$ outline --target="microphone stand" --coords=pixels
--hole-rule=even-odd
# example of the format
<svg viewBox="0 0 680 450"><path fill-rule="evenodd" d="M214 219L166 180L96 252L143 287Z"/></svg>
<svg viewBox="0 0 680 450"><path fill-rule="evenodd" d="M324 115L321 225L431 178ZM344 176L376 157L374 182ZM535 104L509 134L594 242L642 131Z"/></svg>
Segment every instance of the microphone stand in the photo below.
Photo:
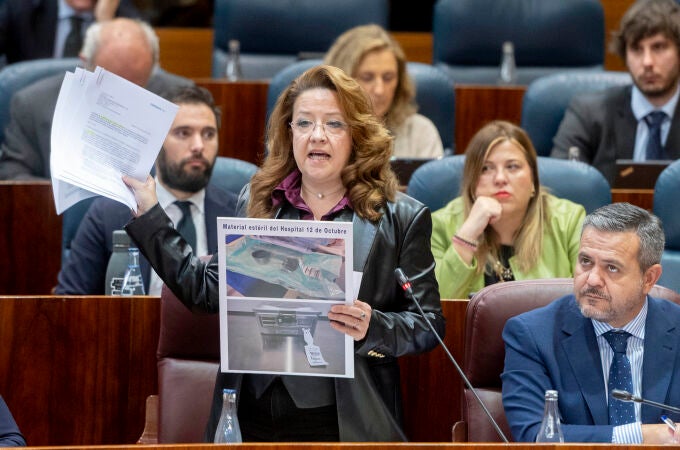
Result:
<svg viewBox="0 0 680 450"><path fill-rule="evenodd" d="M672 406L635 396L627 391L615 389L612 392L612 396L617 399L622 401L629 402L634 402L646 404L662 409L677 413L680 413L680 408Z"/></svg>
<svg viewBox="0 0 680 450"><path fill-rule="evenodd" d="M466 386L473 394L476 400L483 410L498 435L505 443L509 443L507 438L494 418L459 365L448 349L439 335L426 315L412 289L410 281L401 268L396 268L395 273L400 285L406 294L415 304L419 312L425 320L434 335L464 382Z"/></svg>

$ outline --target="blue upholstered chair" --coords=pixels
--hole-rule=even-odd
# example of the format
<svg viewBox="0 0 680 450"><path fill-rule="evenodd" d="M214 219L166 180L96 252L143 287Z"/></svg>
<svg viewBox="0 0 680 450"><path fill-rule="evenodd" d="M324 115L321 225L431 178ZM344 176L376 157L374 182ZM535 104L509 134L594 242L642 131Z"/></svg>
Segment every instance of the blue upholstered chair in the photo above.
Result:
<svg viewBox="0 0 680 450"><path fill-rule="evenodd" d="M674 161L660 175L655 184L653 208L653 213L660 218L663 224L665 236L665 248L662 259L663 272L658 284L680 292L680 209L677 204L678 192L680 192L680 161Z"/></svg>
<svg viewBox="0 0 680 450"><path fill-rule="evenodd" d="M414 82L416 89L416 101L419 113L429 118L435 124L442 140L444 148L449 153L453 153L455 141L454 137L455 117L455 90L453 81L441 70L431 65L415 62L411 62L406 64L408 72ZM283 69L272 78L268 87L267 102L267 119L271 112L281 92L298 76L308 69L322 63L321 59L314 59L297 62Z"/></svg>
<svg viewBox="0 0 680 450"><path fill-rule="evenodd" d="M518 79L517 84L527 84L535 78L560 70L572 68L603 68L605 35L603 7L598 0L543 1L529 0L439 0L435 5L433 15L433 60L435 64L446 68L456 83L483 84L496 84L499 76L502 42L509 41L514 42Z"/></svg>
<svg viewBox="0 0 680 450"><path fill-rule="evenodd" d="M627 72L604 71L571 71L552 74L535 80L529 84L523 98L521 126L529 135L539 156L549 156L553 146L553 139L563 118L570 101L574 95L602 90L615 86L630 84L631 78Z"/></svg>
<svg viewBox="0 0 680 450"><path fill-rule="evenodd" d="M50 58L18 62L5 66L0 72L0 142L4 141L4 131L9 121L9 112L11 99L14 93L34 82L46 77L59 73L73 70L81 61L77 58L64 58L60 59Z"/></svg>
<svg viewBox="0 0 680 450"><path fill-rule="evenodd" d="M240 41L241 61L244 79L268 79L288 65L296 61L301 53L325 53L337 36L348 29L360 25L372 23L387 27L389 12L388 0L342 0L293 0L285 1L259 0L215 0L214 13L214 38L212 76L217 78L224 77L229 40L236 39Z"/></svg>
<svg viewBox="0 0 680 450"><path fill-rule="evenodd" d="M453 155L441 159L428 162L424 164L414 171L408 183L407 190L408 195L417 199L430 208L431 211L435 211L443 207L450 201L459 196L465 159L465 155Z"/></svg>
<svg viewBox="0 0 680 450"><path fill-rule="evenodd" d="M226 191L239 195L241 190L250 180L257 170L257 166L249 162L233 158L225 157L218 157L215 164L211 178L210 183L219 187Z"/></svg>
<svg viewBox="0 0 680 450"><path fill-rule="evenodd" d="M251 163L233 158L218 156L216 160L211 178L210 183L235 194L238 195L245 184L247 184L252 176L257 171L257 166ZM69 255L72 241L75 236L81 221L89 208L91 203L97 197L92 197L78 203L65 211L62 218L62 266L64 265Z"/></svg>
<svg viewBox="0 0 680 450"><path fill-rule="evenodd" d="M605 178L598 170L587 164L546 157L538 157L539 178L542 185L548 188L555 196L568 199L572 201L583 205L588 213L599 207L611 203L611 189ZM464 155L456 155L429 162L418 168L412 175L407 188L407 193L425 204L433 211L441 208L453 199L459 195L460 187L464 165Z"/></svg>

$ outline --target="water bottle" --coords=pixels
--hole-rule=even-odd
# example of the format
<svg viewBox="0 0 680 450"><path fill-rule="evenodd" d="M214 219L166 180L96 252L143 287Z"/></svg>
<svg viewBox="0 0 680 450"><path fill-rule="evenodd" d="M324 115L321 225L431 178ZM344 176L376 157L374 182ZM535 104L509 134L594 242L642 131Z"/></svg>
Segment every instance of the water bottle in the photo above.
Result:
<svg viewBox="0 0 680 450"><path fill-rule="evenodd" d="M130 247L128 250L128 255L127 268L124 275L120 295L128 296L137 295L145 295L145 293L141 271L139 264L139 250L135 247Z"/></svg>
<svg viewBox="0 0 680 450"><path fill-rule="evenodd" d="M125 273L127 269L128 257L128 249L130 245L130 239L125 230L114 230L112 240L112 252L107 267L105 279L105 295L120 295Z"/></svg>
<svg viewBox="0 0 680 450"><path fill-rule="evenodd" d="M242 438L240 428L236 412L236 391L233 389L223 389L223 399L221 415L217 427L214 439L214 443L242 443Z"/></svg>
<svg viewBox="0 0 680 450"><path fill-rule="evenodd" d="M227 60L225 76L230 81L234 81L241 80L243 77L240 60L240 41L233 39L228 41L229 50Z"/></svg>
<svg viewBox="0 0 680 450"><path fill-rule="evenodd" d="M507 41L502 44L502 56L500 68L500 76L497 84L506 85L511 85L516 83L517 79L517 73L514 52L514 46L512 42Z"/></svg>
<svg viewBox="0 0 680 450"><path fill-rule="evenodd" d="M555 390L547 390L545 393L545 403L543 420L536 438L536 442L541 443L555 442L560 443L564 443L564 438L562 433L558 407L558 392Z"/></svg>

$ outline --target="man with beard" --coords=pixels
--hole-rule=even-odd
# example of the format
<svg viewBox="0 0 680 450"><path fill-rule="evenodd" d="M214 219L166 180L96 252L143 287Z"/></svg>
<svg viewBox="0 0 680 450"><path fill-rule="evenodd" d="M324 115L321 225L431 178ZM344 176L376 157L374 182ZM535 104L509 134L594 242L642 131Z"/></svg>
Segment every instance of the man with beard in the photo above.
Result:
<svg viewBox="0 0 680 450"><path fill-rule="evenodd" d="M679 92L678 87L680 76L680 4L674 0L639 0L625 13L619 30L612 41L612 49L624 60L633 81L633 85L614 87L603 91L576 96L571 101L554 139L554 146L551 156L567 159L570 146L576 146L580 151L579 158L600 170L611 184L615 178L617 159L652 160L677 159L680 155L680 114L677 110Z"/></svg>
<svg viewBox="0 0 680 450"><path fill-rule="evenodd" d="M545 390L557 390L565 442L649 443L654 444L680 442L680 428L673 431L659 419L663 413L680 423L680 414L612 398L611 389L620 389L653 401L680 407L680 305L647 295L662 273L660 262L664 246L664 233L659 219L642 209L627 203L615 203L598 209L584 219L578 257L574 273L574 294L561 297L547 306L513 317L506 323L503 333L506 353L502 384L504 409L515 440L533 442L536 438L543 416Z"/></svg>
<svg viewBox="0 0 680 450"><path fill-rule="evenodd" d="M159 202L177 228L184 216L184 207L189 210L195 231L195 253L199 255L214 254L217 250L216 217L221 216L234 216L236 204L236 195L209 184L210 177L218 152L218 135L219 113L209 92L204 88L194 86L175 89L166 98L180 107L156 161L156 183ZM98 198L93 202L81 223L72 244L69 258L59 274L55 293L85 295L104 294L106 268L112 252L112 239L113 231L122 229L132 217L131 211L124 204L105 198ZM146 293L159 296L163 281L151 270L147 260L140 256L140 265ZM177 201L190 203L182 205Z"/></svg>

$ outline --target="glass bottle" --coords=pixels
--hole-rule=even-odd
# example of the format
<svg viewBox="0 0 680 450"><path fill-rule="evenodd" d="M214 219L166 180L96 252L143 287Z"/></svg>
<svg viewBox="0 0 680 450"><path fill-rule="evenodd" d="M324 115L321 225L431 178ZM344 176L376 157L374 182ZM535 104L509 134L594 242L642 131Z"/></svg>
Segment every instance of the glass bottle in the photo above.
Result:
<svg viewBox="0 0 680 450"><path fill-rule="evenodd" d="M562 433L558 407L558 392L555 390L547 390L545 393L545 403L543 419L535 441L544 443L549 442L556 442L561 443L565 441Z"/></svg>
<svg viewBox="0 0 680 450"><path fill-rule="evenodd" d="M225 74L226 78L230 81L234 81L241 80L243 77L241 65L240 60L240 41L233 39L228 42L229 51L227 58L226 69Z"/></svg>
<svg viewBox="0 0 680 450"><path fill-rule="evenodd" d="M145 295L145 293L141 271L139 264L139 250L135 247L130 247L128 250L128 257L127 268L123 280L120 295L130 296L135 295Z"/></svg>
<svg viewBox="0 0 680 450"><path fill-rule="evenodd" d="M105 278L105 295L121 295L121 290L125 273L127 269L128 258L128 249L130 245L130 239L125 230L114 230L112 238L112 252L107 266Z"/></svg>
<svg viewBox="0 0 680 450"><path fill-rule="evenodd" d="M517 79L517 72L514 53L514 46L512 42L507 41L502 44L502 56L500 68L500 76L497 84L506 85L511 85L516 83Z"/></svg>
<svg viewBox="0 0 680 450"><path fill-rule="evenodd" d="M236 412L236 391L233 389L223 389L223 399L221 415L217 427L214 439L214 443L242 443L242 438L240 428Z"/></svg>

